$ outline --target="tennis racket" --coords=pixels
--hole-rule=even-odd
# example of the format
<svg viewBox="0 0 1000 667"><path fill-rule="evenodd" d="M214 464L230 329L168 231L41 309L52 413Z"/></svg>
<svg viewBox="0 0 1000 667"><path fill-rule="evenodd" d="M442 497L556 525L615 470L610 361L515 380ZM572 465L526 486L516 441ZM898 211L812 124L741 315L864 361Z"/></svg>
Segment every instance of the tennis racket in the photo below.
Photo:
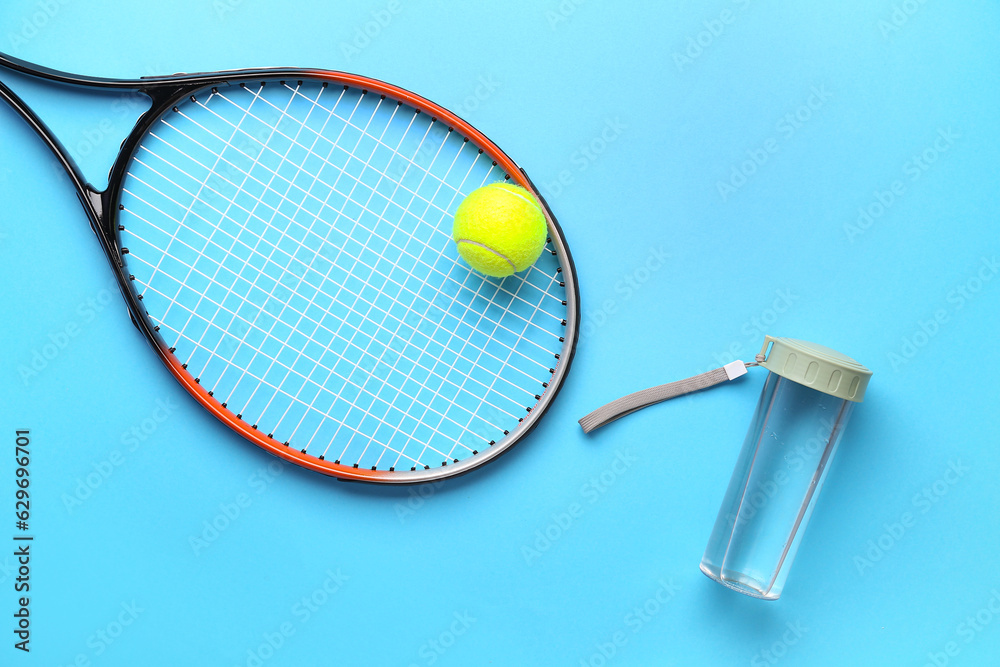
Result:
<svg viewBox="0 0 1000 667"><path fill-rule="evenodd" d="M103 192L91 186L62 144L24 101L2 82L0 95L46 143L66 170L118 281L133 322L180 385L220 421L266 451L306 468L343 479L387 483L425 482L464 473L497 457L530 432L550 406L568 372L578 336L579 304L572 259L561 228L525 173L490 140L452 112L401 88L357 75L310 69L255 69L122 80L71 75L0 55L0 67L55 85L145 95L151 105L124 140ZM465 196L482 185L508 179L532 191L547 217L549 238L541 259L525 272L502 279L487 278L463 264L451 238L452 215Z"/></svg>

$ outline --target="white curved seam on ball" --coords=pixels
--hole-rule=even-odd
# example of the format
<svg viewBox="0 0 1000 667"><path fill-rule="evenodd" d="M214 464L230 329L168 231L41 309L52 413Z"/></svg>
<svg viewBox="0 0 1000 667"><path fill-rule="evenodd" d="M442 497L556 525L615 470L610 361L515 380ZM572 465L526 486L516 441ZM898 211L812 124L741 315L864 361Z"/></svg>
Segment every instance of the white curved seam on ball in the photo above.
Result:
<svg viewBox="0 0 1000 667"><path fill-rule="evenodd" d="M515 272L517 272L517 267L509 258L486 245L478 242L467 239L456 239L456 243L468 243L482 248L494 254L508 262Z"/></svg>
<svg viewBox="0 0 1000 667"><path fill-rule="evenodd" d="M540 206L534 200L527 198L518 192L510 190L506 188L500 188L505 192L513 196L515 196L521 199L535 208L541 213L542 212Z"/></svg>

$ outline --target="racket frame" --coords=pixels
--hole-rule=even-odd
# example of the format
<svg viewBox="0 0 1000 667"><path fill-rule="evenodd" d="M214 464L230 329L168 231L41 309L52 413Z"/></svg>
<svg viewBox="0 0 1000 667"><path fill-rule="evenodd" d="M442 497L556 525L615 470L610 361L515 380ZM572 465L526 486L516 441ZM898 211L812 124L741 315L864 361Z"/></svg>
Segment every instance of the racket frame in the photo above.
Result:
<svg viewBox="0 0 1000 667"><path fill-rule="evenodd" d="M84 76L51 69L0 53L0 68L45 81L75 87L146 95L151 103L123 142L110 171L107 188L102 191L91 186L61 141L23 99L0 80L0 97L19 114L47 145L68 174L113 271L134 325L144 336L166 367L183 388L216 418L266 452L308 469L343 480L400 484L423 483L461 475L498 457L531 432L551 405L562 386L574 356L579 334L580 308L575 268L563 231L545 201L525 172L490 139L451 111L401 87L364 76L332 70L289 68L261 68L124 79ZM336 463L306 453L279 441L240 418L208 392L164 343L126 272L118 215L123 182L133 157L148 129L165 114L196 92L215 86L254 81L297 81L301 79L319 80L389 97L402 102L447 124L491 155L508 176L534 194L541 203L547 221L551 243L561 258L560 280L566 285L566 310L562 348L552 361L552 374L538 402L505 438L458 462L403 471L373 470Z"/></svg>

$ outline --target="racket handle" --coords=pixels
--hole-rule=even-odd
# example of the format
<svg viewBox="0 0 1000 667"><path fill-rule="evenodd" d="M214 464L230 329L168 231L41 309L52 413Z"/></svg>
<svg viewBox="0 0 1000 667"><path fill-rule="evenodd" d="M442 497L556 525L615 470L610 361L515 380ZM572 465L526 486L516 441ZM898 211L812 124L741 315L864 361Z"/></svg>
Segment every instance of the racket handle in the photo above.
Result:
<svg viewBox="0 0 1000 667"><path fill-rule="evenodd" d="M711 387L727 381L733 380L747 373L747 368L758 365L757 362L746 363L738 360L717 369L682 380L661 385L635 392L604 405L579 420L584 432L588 433L622 417L645 407L676 397Z"/></svg>

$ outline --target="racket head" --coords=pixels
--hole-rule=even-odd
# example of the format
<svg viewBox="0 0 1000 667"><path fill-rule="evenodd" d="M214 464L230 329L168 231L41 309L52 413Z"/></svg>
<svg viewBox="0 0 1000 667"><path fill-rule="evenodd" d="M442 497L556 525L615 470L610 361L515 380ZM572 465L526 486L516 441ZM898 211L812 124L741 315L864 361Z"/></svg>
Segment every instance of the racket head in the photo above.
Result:
<svg viewBox="0 0 1000 667"><path fill-rule="evenodd" d="M458 475L494 459L530 432L551 404L569 370L579 331L579 299L573 262L561 228L528 176L488 138L451 112L402 88L356 75L318 70L250 70L152 79L140 86L155 102L124 143L105 192L104 241L138 326L180 384L217 418L258 446L297 465L342 479L390 483L417 483ZM550 234L542 259L528 271L502 280L484 277L463 265L450 239L451 215L466 194L482 184L507 180L523 186L539 200Z"/></svg>

